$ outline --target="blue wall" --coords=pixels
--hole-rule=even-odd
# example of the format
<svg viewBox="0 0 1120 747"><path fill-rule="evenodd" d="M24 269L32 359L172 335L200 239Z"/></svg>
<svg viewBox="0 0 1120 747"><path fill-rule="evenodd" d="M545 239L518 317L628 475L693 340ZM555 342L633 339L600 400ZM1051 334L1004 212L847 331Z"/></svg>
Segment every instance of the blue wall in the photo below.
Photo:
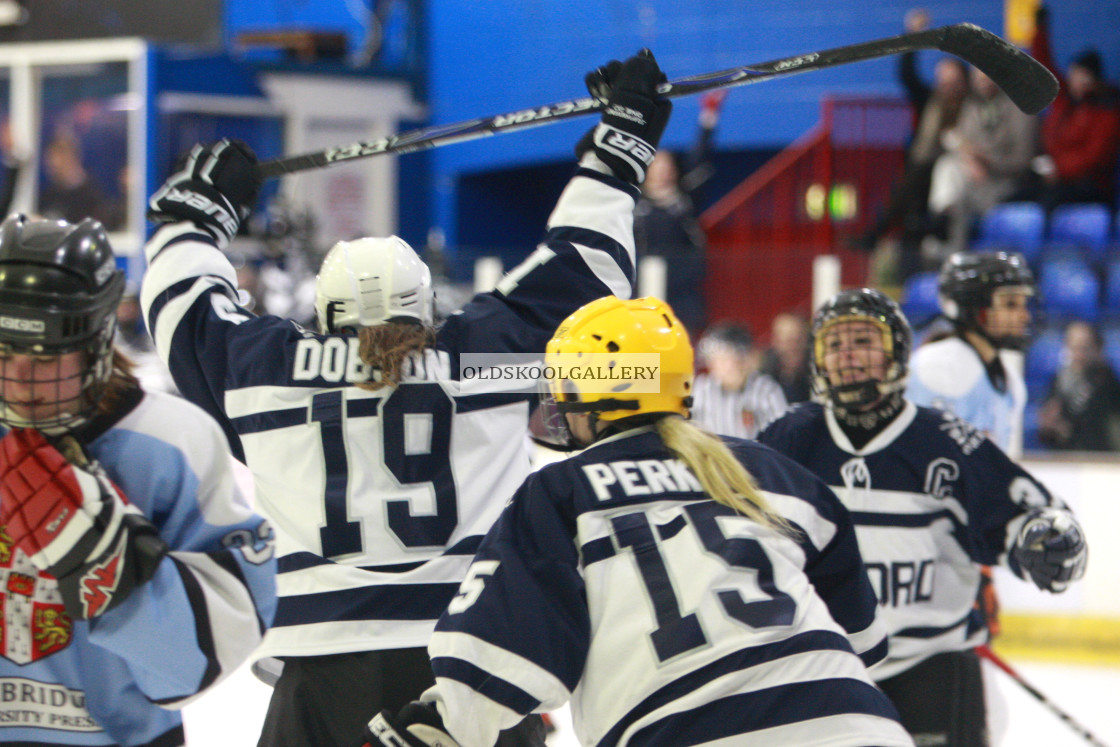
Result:
<svg viewBox="0 0 1120 747"><path fill-rule="evenodd" d="M611 58L623 58L645 45L652 49L671 79L775 59L901 33L904 13L919 3L930 11L935 26L968 21L1002 34L1004 5L1001 0L933 0L923 3L893 0L559 0L426 0L427 91L432 123L455 122L584 95L583 76L592 67ZM817 123L822 96L834 93L899 95L893 57L733 89L726 101L716 146L723 150L757 153L782 148ZM445 229L452 245L459 240L460 223L507 220L501 215L462 216L460 208L480 206L458 194L460 179L496 170L548 167L571 159L571 147L593 120L588 118L437 149L430 154L431 220ZM365 34L364 19L355 11L375 0L226 0L230 39L240 30L294 26L344 29L358 46ZM1107 77L1120 79L1120 0L1051 0L1055 57L1063 67L1082 48L1096 45L1105 56ZM694 134L697 100L679 98L663 146L684 149ZM937 55L927 52L921 66L929 73ZM474 179L477 188L486 180Z"/></svg>
<svg viewBox="0 0 1120 747"><path fill-rule="evenodd" d="M832 0L828 2L677 0L597 0L593 2L482 0L429 0L429 71L431 116L434 122L449 122L582 96L585 71L610 58L622 58L647 45L671 78L724 69L901 33L904 14L917 3L858 0ZM783 147L818 122L821 98L829 93L899 94L893 57L733 89L727 98L717 140L719 149L754 151ZM477 219L457 213L456 185L461 174L571 158L571 147L591 121L580 120L439 149L432 155L438 183L434 212L454 243L456 226ZM1105 54L1107 75L1115 80L1120 69L1120 0L1060 0L1052 5L1053 42L1058 63L1064 65L1078 50L1093 44ZM924 3L936 25L968 21L1002 34L1004 3L989 0ZM678 99L663 146L684 149L695 133L696 99ZM923 54L922 67L931 72L937 53Z"/></svg>

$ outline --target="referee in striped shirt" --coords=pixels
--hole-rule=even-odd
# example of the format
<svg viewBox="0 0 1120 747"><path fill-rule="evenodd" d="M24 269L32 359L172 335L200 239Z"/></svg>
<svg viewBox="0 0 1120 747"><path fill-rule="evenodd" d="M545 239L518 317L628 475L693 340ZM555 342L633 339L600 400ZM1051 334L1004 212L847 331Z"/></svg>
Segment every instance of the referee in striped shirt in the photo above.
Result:
<svg viewBox="0 0 1120 747"><path fill-rule="evenodd" d="M692 420L702 427L715 433L743 438L754 438L758 432L788 409L788 404L780 385L774 378L758 371L759 356L749 330L742 324L732 321L724 321L712 325L702 336L698 345L698 351L708 373L699 374L695 380L693 394Z"/></svg>

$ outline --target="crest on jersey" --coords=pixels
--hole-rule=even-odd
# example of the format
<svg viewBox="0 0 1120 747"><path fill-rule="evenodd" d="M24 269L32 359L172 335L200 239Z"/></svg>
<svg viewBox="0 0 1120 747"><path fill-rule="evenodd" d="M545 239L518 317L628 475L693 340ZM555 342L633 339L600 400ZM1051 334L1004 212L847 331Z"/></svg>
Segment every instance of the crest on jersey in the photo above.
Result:
<svg viewBox="0 0 1120 747"><path fill-rule="evenodd" d="M68 646L72 638L72 620L66 612L54 578L38 570L23 551L15 547L5 527L0 526L0 622L0 655L21 666L45 658Z"/></svg>

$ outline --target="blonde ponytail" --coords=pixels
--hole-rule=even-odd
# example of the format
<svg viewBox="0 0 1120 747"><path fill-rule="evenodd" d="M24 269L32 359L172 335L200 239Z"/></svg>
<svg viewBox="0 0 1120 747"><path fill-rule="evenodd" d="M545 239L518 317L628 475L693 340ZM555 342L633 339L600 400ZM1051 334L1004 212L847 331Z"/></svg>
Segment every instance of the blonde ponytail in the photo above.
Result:
<svg viewBox="0 0 1120 747"><path fill-rule="evenodd" d="M751 475L719 437L706 431L677 415L669 415L657 421L656 428L663 441L695 475L708 495L717 502L733 509L756 522L788 536L795 536L798 532L788 521L774 510L759 489Z"/></svg>

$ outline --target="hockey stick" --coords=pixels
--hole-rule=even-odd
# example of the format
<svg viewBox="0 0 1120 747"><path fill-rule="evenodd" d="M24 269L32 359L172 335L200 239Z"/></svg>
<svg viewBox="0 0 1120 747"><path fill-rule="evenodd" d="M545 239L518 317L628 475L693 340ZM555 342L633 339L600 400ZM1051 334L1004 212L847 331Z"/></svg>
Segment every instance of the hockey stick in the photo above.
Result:
<svg viewBox="0 0 1120 747"><path fill-rule="evenodd" d="M1004 672L1064 722L1075 732L1090 744L1096 747L1108 747L1085 727L1078 722L1068 713L1060 708L1027 681L1005 661L986 645L979 645L975 649L978 655L992 663Z"/></svg>
<svg viewBox="0 0 1120 747"><path fill-rule="evenodd" d="M681 97L717 88L741 86L780 77L921 49L936 49L959 57L983 71L1026 113L1035 114L1047 106L1057 95L1058 82L1047 69L1024 52L995 35L973 24L962 23L711 73L679 79L662 85L659 91L667 97ZM451 124L431 126L373 141L362 141L321 151L264 162L258 167L263 178L272 178L299 171L324 167L336 163L383 154L400 154L546 124L594 112L602 108L603 103L590 96L533 108Z"/></svg>

